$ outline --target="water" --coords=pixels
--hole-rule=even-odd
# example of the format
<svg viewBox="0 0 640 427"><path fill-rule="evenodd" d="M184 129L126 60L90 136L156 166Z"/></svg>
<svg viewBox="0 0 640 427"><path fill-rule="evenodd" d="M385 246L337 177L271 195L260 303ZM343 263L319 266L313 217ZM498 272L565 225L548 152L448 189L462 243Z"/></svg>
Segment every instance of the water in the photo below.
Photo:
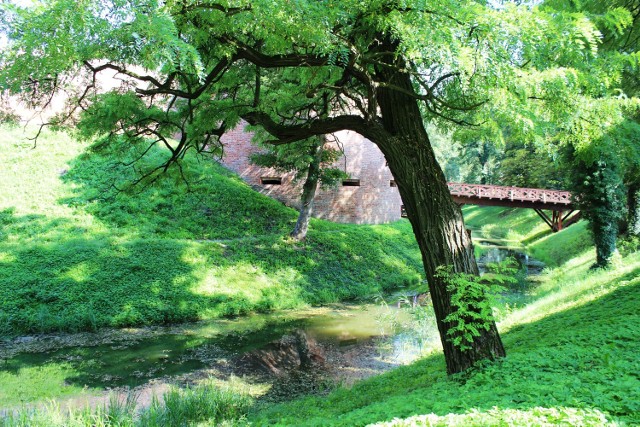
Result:
<svg viewBox="0 0 640 427"><path fill-rule="evenodd" d="M315 391L313 381L327 379L345 382L380 373L402 364L408 363L440 346L433 313L429 308L414 307L418 297L396 295L387 303L302 310L276 314L265 314L173 326L42 337L25 337L11 343L0 343L0 409L67 396L104 393L109 390L136 390L153 387L156 383L192 383L205 377L228 378L235 376L256 378L258 382L283 383L274 399L285 399L300 392ZM488 248L478 260L480 268L513 256L528 275L539 273L543 265L524 254L507 248L495 246ZM314 380L297 372L314 372ZM399 308L397 301L403 301L406 308Z"/></svg>
<svg viewBox="0 0 640 427"><path fill-rule="evenodd" d="M392 305L340 306L279 314L249 316L236 319L227 319L161 328L126 330L104 333L41 337L0 344L0 381L6 381L6 387L14 390L9 396L0 392L0 408L15 407L17 403L30 403L58 397L72 390L95 394L114 389L131 389L148 387L157 382L189 383L205 376L228 378L232 376L255 376L267 381L284 377L293 371L312 370L320 377L332 378L366 366L367 372L378 373L415 359L431 346L438 346L438 337L433 316L423 308L417 310L399 309L393 304ZM297 390L301 384L292 384L290 379L287 386ZM33 375L33 372L52 372L56 374ZM300 377L299 382L309 382L308 378Z"/></svg>
<svg viewBox="0 0 640 427"><path fill-rule="evenodd" d="M497 246L484 246L486 248L478 259L478 267L482 273L486 272L486 266L489 264L502 262L509 258L515 259L520 269L524 270L524 273L529 276L533 275L537 275L541 273L544 267L543 263L534 259L527 254L507 247Z"/></svg>

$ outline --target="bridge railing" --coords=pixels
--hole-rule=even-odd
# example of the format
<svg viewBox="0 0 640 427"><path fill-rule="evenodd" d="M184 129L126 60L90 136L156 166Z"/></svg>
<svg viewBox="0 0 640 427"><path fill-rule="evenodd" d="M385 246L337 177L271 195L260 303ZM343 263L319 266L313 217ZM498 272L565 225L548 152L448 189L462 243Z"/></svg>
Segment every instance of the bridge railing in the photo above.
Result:
<svg viewBox="0 0 640 427"><path fill-rule="evenodd" d="M568 205L572 204L571 193L567 191L525 188L517 187L509 187L490 185L469 184L459 183L448 183L449 189L452 195L476 198L509 200L513 201L538 202L553 204L563 204Z"/></svg>

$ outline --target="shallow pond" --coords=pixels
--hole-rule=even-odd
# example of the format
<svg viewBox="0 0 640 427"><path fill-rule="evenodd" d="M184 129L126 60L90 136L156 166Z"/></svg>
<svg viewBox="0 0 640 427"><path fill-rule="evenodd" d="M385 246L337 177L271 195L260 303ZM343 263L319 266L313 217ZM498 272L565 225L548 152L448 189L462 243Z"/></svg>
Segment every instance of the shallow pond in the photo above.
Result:
<svg viewBox="0 0 640 427"><path fill-rule="evenodd" d="M20 338L0 345L0 409L52 399L105 394L109 390L152 389L159 384L175 383L179 384L192 383L206 377L229 378L233 376L248 377L255 383L285 381L293 394L298 390L313 391L308 376L296 375L302 372L312 372L316 381L346 382L385 371L397 365L409 362L438 343L433 316L425 309L398 309L395 298L393 304L376 304L303 310L281 314L258 315L175 326L104 331L97 333ZM281 390L273 399L285 398L289 392Z"/></svg>

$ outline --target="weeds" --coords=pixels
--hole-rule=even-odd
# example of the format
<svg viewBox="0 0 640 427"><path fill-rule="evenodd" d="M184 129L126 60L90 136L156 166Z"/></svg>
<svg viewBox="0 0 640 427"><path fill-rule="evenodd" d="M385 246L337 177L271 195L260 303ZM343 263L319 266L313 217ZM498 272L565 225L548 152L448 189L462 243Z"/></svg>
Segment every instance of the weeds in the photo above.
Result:
<svg viewBox="0 0 640 427"><path fill-rule="evenodd" d="M219 425L225 422L228 426L243 419L252 403L251 398L241 392L220 388L206 382L192 388L179 389L175 388L165 393L161 399L154 397L149 407L136 409L137 399L133 393L121 398L111 397L109 403L95 408L66 409L55 403L50 403L42 409L24 409L0 419L0 426L5 427L162 427L176 427L196 425Z"/></svg>

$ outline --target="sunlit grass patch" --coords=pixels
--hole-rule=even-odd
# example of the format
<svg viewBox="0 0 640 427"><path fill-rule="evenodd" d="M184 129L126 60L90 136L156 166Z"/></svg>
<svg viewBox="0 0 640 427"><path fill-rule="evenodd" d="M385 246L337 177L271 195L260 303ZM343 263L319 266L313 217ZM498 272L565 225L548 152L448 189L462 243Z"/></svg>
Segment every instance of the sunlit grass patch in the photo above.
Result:
<svg viewBox="0 0 640 427"><path fill-rule="evenodd" d="M174 169L155 186L127 186L136 177L133 168L124 166L116 153L97 153L65 134L46 132L35 149L20 130L0 127L0 141L7 153L0 160L0 336L63 331L74 332L112 326L155 325L267 311L362 298L375 293L418 283L423 276L420 253L407 221L376 227L336 224L314 219L306 243L296 243L286 237L296 218L296 211L256 192L235 175L214 162L186 156L182 165L188 184ZM151 151L140 167L165 155L160 149Z"/></svg>
<svg viewBox="0 0 640 427"><path fill-rule="evenodd" d="M537 297L534 301L513 313L500 323L501 329L507 329L513 325L520 325L535 321L558 312L571 309L595 300L621 287L640 283L640 253L628 256L623 265L612 269L591 271L587 268L593 263L593 254L584 254L567 263L569 268L560 267L547 271L541 285L534 291ZM572 269L571 265L579 265Z"/></svg>
<svg viewBox="0 0 640 427"><path fill-rule="evenodd" d="M606 415L597 409L580 409L563 407L551 408L536 407L528 410L502 409L497 407L487 410L472 410L463 414L449 414L440 416L436 414L419 415L403 419L396 419L389 422L377 423L372 425L382 427L407 427L411 426L440 427L459 426L463 427L506 426L520 427L525 426L539 426L548 425L572 427L580 425L587 426L615 426L619 425L606 419Z"/></svg>

